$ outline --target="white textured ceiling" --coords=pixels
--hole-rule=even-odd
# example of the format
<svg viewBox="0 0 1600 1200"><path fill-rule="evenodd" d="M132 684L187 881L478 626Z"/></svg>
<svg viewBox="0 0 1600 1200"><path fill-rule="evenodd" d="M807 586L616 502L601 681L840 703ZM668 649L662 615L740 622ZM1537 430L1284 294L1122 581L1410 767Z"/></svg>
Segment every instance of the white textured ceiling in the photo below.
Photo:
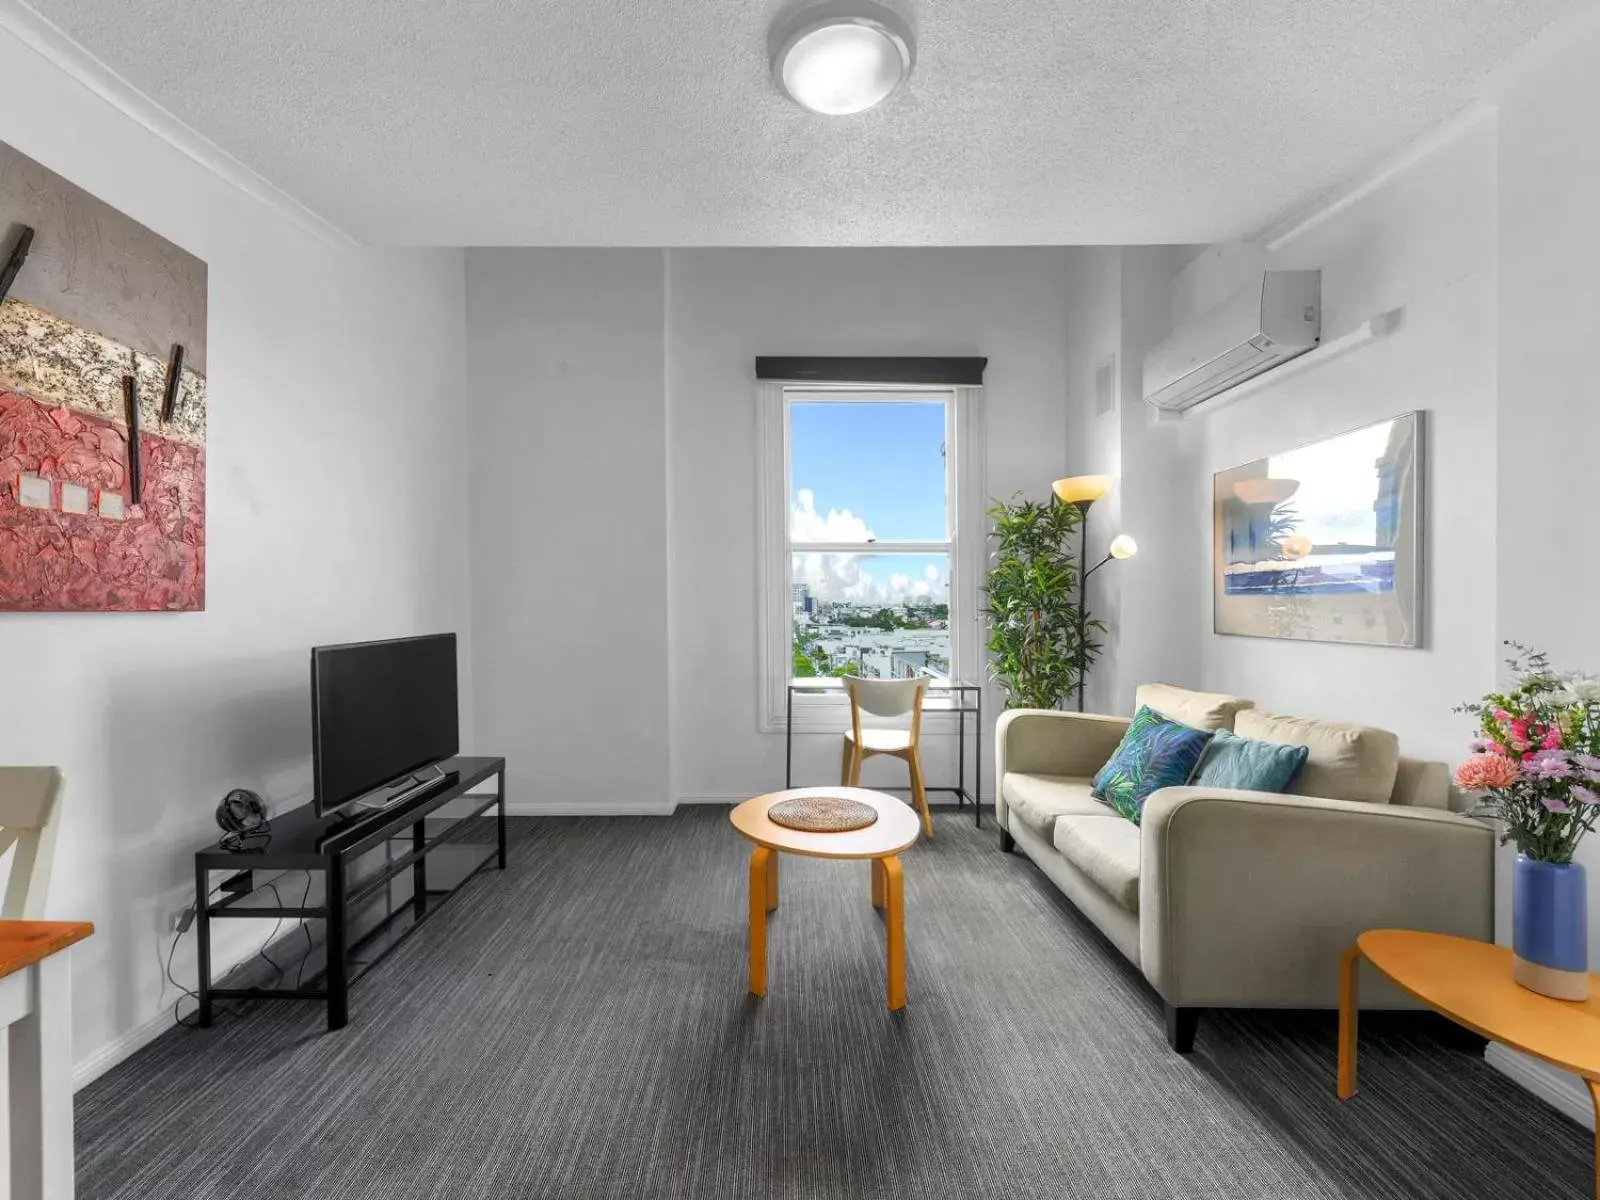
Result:
<svg viewBox="0 0 1600 1200"><path fill-rule="evenodd" d="M194 129L360 240L376 243L466 245L995 244L1201 242L1244 235L1466 105L1481 80L1550 22L1595 0L903 0L917 33L918 61L912 80L882 108L853 118L818 118L782 99L770 81L764 38L783 0L28 0L48 20Z"/></svg>

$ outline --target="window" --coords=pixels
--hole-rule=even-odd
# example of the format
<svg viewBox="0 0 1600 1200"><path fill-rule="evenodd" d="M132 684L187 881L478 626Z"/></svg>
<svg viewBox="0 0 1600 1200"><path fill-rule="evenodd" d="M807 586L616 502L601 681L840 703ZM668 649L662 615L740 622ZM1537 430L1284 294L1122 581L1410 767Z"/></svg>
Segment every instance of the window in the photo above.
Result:
<svg viewBox="0 0 1600 1200"><path fill-rule="evenodd" d="M767 384L763 386L764 617L763 728L782 729L788 679L849 675L879 678L970 676L976 663L976 577L979 566L964 560L968 541L981 546L981 524L973 537L967 494L983 495L963 466L974 460L971 444L980 388L840 387ZM838 697L808 697L834 707ZM797 726L808 715L796 708Z"/></svg>

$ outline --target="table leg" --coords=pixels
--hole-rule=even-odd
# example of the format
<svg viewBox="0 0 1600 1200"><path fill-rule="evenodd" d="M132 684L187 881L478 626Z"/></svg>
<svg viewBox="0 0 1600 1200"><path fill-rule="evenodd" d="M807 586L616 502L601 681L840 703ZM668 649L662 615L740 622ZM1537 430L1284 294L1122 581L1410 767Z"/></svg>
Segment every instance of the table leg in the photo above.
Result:
<svg viewBox="0 0 1600 1200"><path fill-rule="evenodd" d="M983 725L982 708L983 694L981 684L976 690L974 722L974 762L975 768L974 789L975 827L982 829L982 815L981 792L983 763L982 754L982 733ZM964 733L965 714L962 720Z"/></svg>
<svg viewBox="0 0 1600 1200"><path fill-rule="evenodd" d="M1360 948L1353 946L1342 955L1341 964L1338 1051L1338 1095L1341 1100L1349 1100L1357 1090L1356 1058L1358 1031L1358 986L1357 969L1360 957Z"/></svg>
<svg viewBox="0 0 1600 1200"><path fill-rule="evenodd" d="M70 1200L74 1193L74 1152L69 955L63 952L47 957L28 970L27 984L33 1010L10 1026L8 1042L10 1175L8 1194L21 1200L25 1197Z"/></svg>
<svg viewBox="0 0 1600 1200"><path fill-rule="evenodd" d="M1586 1080L1596 1115L1596 1196L1600 1198L1600 1082L1593 1080Z"/></svg>
<svg viewBox="0 0 1600 1200"><path fill-rule="evenodd" d="M774 853L765 846L756 846L752 854L749 870L749 931L748 942L749 964L749 991L757 996L765 996L767 983L767 897L769 861Z"/></svg>
<svg viewBox="0 0 1600 1200"><path fill-rule="evenodd" d="M904 1008L906 1000L903 895L903 877L901 865L896 856L889 856L880 860L883 872L887 928L887 995L888 1007L892 1012Z"/></svg>
<svg viewBox="0 0 1600 1200"><path fill-rule="evenodd" d="M766 907L769 912L777 908L779 901L779 853L771 852L768 857L766 873Z"/></svg>
<svg viewBox="0 0 1600 1200"><path fill-rule="evenodd" d="M886 888L885 875L882 860L873 858L870 862L871 868L871 895L873 908L884 909L886 905Z"/></svg>

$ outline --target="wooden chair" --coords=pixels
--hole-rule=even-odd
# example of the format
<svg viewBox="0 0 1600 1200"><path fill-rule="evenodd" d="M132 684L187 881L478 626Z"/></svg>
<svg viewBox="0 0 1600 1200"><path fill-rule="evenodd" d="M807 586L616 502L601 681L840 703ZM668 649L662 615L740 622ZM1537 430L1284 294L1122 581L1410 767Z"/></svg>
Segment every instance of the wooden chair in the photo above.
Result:
<svg viewBox="0 0 1600 1200"><path fill-rule="evenodd" d="M908 680L875 680L846 676L841 680L851 703L851 727L844 735L841 785L858 787L863 759L875 755L890 755L904 760L908 765L914 804L920 812L925 836L933 836L933 828L919 756L920 726L924 697L931 681L926 677ZM911 713L910 729L862 728L861 717L863 712L880 717L892 718Z"/></svg>
<svg viewBox="0 0 1600 1200"><path fill-rule="evenodd" d="M63 776L56 767L0 767L0 854L14 847L0 918L11 920L37 920L44 915L57 829Z"/></svg>

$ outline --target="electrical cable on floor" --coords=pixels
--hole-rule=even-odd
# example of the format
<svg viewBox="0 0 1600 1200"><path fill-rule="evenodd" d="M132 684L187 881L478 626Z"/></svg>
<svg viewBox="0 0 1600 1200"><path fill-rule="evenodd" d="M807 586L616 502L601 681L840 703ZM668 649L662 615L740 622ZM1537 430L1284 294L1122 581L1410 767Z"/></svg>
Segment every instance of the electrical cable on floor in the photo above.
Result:
<svg viewBox="0 0 1600 1200"><path fill-rule="evenodd" d="M179 982L171 972L177 946L187 928L174 936L163 966L166 981L181 993L173 1007L174 1022L186 1028L198 1027L198 1012L185 1019L181 1012L181 1006L185 998L198 1003L199 997L196 991ZM257 953L276 973L275 986L283 982L285 971L266 951L278 933L285 918L281 914ZM231 1005L219 1001L216 1006L223 1012L236 1016L247 1011L247 1002ZM271 890L278 908L283 908L283 901L276 885L280 876L262 885L262 890ZM312 882L312 872L307 869L305 887L299 908L306 907ZM308 924L302 920L302 927L306 930L308 956L313 945ZM225 889L219 885L207 895L205 903L209 905L213 898ZM297 972L296 987L298 991L305 963L303 956Z"/></svg>

